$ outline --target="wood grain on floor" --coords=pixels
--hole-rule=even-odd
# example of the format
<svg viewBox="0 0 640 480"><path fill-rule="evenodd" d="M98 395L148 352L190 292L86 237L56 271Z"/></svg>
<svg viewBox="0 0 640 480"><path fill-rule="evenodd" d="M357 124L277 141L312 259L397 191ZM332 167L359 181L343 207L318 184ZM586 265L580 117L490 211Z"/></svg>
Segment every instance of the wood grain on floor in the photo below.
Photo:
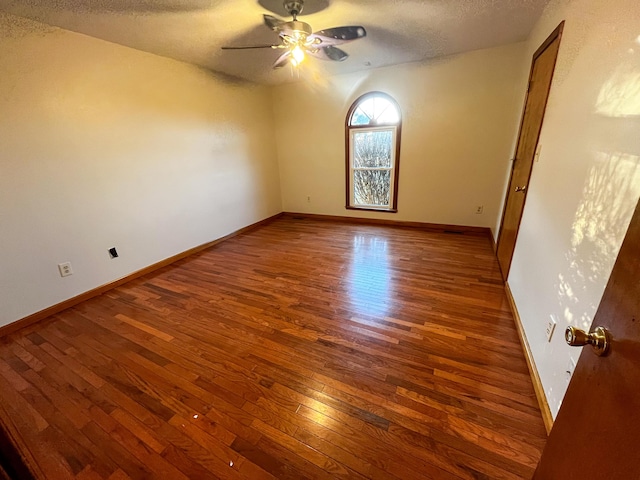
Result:
<svg viewBox="0 0 640 480"><path fill-rule="evenodd" d="M28 452L48 478L107 479L147 478L244 479L518 479L531 477L547 437L489 239L482 236L449 234L385 226L359 225L290 218L280 219L106 293L4 339L0 345L0 401L20 434L20 450Z"/></svg>

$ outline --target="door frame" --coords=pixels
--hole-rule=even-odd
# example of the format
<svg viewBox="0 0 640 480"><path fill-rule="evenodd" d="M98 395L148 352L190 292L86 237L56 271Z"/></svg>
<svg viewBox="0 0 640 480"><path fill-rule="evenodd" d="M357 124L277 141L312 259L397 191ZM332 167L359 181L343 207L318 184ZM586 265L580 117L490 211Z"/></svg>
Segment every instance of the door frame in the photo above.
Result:
<svg viewBox="0 0 640 480"><path fill-rule="evenodd" d="M513 178L516 159L522 133L526 112L526 106L529 98L530 88L534 71L534 66L537 59L556 39L561 42L565 21L563 20L554 30L534 53L532 57L531 65L527 85L527 90L524 100L514 153L511 160L511 167L509 179L505 193L502 213L497 242L495 246L497 253L502 237L503 228L508 201L513 185ZM528 193L531 176L533 169L533 164L526 182L527 189L523 192L524 196L522 210L518 219L514 247L511 253L511 261L518 241L517 240ZM536 151L543 125L549 96L553 81L551 81L547 90L544 105L543 115L541 121L540 129L536 138ZM500 266L503 279L506 283L510 269L511 262L506 272L502 272L502 266ZM557 55L551 73L553 79L557 62ZM535 153L533 158L531 163L535 163Z"/></svg>

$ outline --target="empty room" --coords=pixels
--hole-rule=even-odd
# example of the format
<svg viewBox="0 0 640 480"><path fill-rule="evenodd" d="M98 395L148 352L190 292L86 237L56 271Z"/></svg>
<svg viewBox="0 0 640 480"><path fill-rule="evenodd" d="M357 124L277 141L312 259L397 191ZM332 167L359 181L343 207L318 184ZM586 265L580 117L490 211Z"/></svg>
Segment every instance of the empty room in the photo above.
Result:
<svg viewBox="0 0 640 480"><path fill-rule="evenodd" d="M0 0L0 479L435 479L640 479L640 320L640 3L634 0L112 0Z"/></svg>

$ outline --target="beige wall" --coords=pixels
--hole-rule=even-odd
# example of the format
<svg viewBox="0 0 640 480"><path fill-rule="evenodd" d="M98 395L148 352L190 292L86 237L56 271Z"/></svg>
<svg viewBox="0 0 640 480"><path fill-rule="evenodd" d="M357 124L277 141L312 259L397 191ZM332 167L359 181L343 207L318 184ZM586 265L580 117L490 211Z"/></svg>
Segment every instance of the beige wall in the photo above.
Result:
<svg viewBox="0 0 640 480"><path fill-rule="evenodd" d="M183 251L212 240L281 211L279 179L272 123L271 95L267 89L230 84L196 67L4 14L0 16L0 240L0 325L3 325ZM57 263L71 261L75 274L65 278L58 276ZM106 249L117 246L121 258L111 260Z"/></svg>
<svg viewBox="0 0 640 480"><path fill-rule="evenodd" d="M418 64L408 64L331 78L322 83L302 82L275 87L273 93L282 190L283 206L286 211L348 216L364 216L409 221L495 227L500 212L506 169L513 151L513 140L524 93L522 89L524 43L477 51ZM352 102L364 93L375 90L389 93L400 105L403 116L398 208L398 214L346 211L345 206L345 116ZM474 214L477 205L484 205L484 215Z"/></svg>
<svg viewBox="0 0 640 480"><path fill-rule="evenodd" d="M581 349L567 347L562 334L568 325L589 329L640 194L640 3L635 0L619 0L612 2L597 0L552 1L532 34L527 49L530 56L562 19L566 20L557 66L540 140L541 148L540 160L534 167L509 280L553 415L557 413L568 384L566 372L570 359L577 360ZM545 338L545 324L551 317L557 321L556 331L550 343Z"/></svg>

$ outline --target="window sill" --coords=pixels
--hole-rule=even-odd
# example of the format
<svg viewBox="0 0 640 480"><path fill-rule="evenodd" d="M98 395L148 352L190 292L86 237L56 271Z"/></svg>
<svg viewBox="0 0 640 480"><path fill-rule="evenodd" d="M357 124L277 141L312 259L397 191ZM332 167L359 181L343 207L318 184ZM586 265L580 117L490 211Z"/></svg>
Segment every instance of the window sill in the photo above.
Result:
<svg viewBox="0 0 640 480"><path fill-rule="evenodd" d="M381 208L365 207L349 206L344 207L349 210L354 210L369 211L387 213L396 213L399 211L396 209L385 209Z"/></svg>

